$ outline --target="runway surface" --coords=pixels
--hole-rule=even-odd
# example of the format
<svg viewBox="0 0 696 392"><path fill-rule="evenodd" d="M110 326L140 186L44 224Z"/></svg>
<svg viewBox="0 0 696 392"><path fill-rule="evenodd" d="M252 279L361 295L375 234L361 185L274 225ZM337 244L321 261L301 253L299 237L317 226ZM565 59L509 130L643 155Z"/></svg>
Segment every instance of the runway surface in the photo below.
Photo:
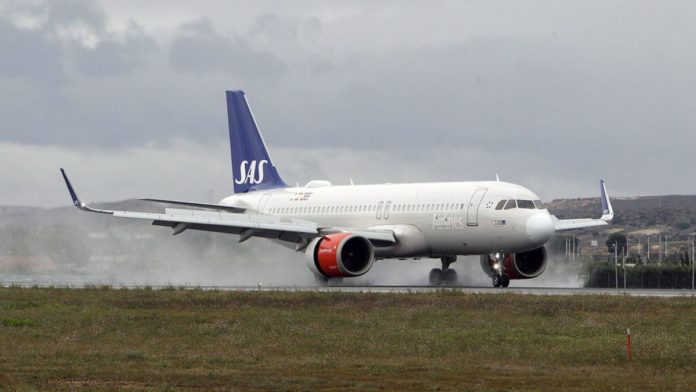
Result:
<svg viewBox="0 0 696 392"><path fill-rule="evenodd" d="M440 291L448 291L481 294L514 294L537 295L620 295L642 297L696 297L696 291L683 289L643 289L581 288L545 287L513 287L503 288L460 286L443 286L439 287L425 286L360 286L344 285L322 286L269 286L260 284L251 286L201 286L155 285L151 286L139 285L111 285L100 283L94 283L18 282L1 282L0 287L21 287L25 288L38 287L70 288L107 287L115 289L137 289L148 288L157 290L166 289L187 289L237 291L266 291L341 292L386 293L424 293Z"/></svg>

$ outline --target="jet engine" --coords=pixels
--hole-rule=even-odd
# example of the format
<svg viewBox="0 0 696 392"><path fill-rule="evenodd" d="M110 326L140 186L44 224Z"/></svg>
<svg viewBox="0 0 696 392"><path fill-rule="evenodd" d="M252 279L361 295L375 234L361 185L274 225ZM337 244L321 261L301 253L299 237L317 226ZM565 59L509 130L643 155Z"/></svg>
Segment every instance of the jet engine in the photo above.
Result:
<svg viewBox="0 0 696 392"><path fill-rule="evenodd" d="M484 271L489 277L493 277L497 272L505 275L510 279L528 279L537 277L543 273L546 267L547 261L547 253L544 247L540 247L526 252L516 253L498 254L497 258L495 254L485 255L481 255L481 265Z"/></svg>
<svg viewBox="0 0 696 392"><path fill-rule="evenodd" d="M327 277L353 277L362 275L370 269L374 261L374 250L370 241L362 236L350 233L337 233L316 238L310 242L305 252L309 269L317 275Z"/></svg>

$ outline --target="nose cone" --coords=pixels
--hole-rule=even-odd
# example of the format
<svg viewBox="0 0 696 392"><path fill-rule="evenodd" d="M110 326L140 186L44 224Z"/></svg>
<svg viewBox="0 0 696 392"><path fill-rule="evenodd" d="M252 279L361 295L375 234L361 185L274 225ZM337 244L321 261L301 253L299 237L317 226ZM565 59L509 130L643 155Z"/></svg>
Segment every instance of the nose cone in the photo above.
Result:
<svg viewBox="0 0 696 392"><path fill-rule="evenodd" d="M555 231L553 222L550 215L547 213L539 213L528 218L526 225L526 232L529 239L533 244L544 245L552 237Z"/></svg>

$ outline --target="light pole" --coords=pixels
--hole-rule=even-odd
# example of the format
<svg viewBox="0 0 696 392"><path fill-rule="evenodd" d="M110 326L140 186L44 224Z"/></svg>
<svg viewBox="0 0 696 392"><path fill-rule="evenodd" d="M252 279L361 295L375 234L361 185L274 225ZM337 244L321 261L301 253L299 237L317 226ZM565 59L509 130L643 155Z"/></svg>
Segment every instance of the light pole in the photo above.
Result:
<svg viewBox="0 0 696 392"><path fill-rule="evenodd" d="M623 272L623 284L625 290L626 288L626 252L627 248L623 248L622 250L623 254L622 264Z"/></svg>
<svg viewBox="0 0 696 392"><path fill-rule="evenodd" d="M695 269L695 250L696 233L692 233L690 234L691 238L691 254L692 274L692 290L695 290L694 279L695 273L694 275Z"/></svg>
<svg viewBox="0 0 696 392"><path fill-rule="evenodd" d="M614 248L615 268L615 288L618 289L618 258L617 241L614 241Z"/></svg>
<svg viewBox="0 0 696 392"><path fill-rule="evenodd" d="M662 265L661 264L662 258L662 238L661 234L658 234L658 266Z"/></svg>

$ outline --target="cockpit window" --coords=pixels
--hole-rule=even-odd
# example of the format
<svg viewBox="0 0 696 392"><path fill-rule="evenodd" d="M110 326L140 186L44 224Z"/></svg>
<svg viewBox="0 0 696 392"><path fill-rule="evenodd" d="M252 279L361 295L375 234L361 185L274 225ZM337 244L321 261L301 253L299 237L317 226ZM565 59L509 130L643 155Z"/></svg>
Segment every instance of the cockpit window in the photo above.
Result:
<svg viewBox="0 0 696 392"><path fill-rule="evenodd" d="M506 202L506 200L501 200L497 205L495 209L498 210L504 209L503 208Z"/></svg>
<svg viewBox="0 0 696 392"><path fill-rule="evenodd" d="M518 208L525 209L535 209L535 205L533 201L529 200L517 200L517 201Z"/></svg>
<svg viewBox="0 0 696 392"><path fill-rule="evenodd" d="M546 209L546 208L544 204L541 200L535 200L534 203L537 209Z"/></svg>
<svg viewBox="0 0 696 392"><path fill-rule="evenodd" d="M516 208L517 207L516 202L514 199L509 199L511 200L508 200L504 208L505 210L512 209Z"/></svg>

